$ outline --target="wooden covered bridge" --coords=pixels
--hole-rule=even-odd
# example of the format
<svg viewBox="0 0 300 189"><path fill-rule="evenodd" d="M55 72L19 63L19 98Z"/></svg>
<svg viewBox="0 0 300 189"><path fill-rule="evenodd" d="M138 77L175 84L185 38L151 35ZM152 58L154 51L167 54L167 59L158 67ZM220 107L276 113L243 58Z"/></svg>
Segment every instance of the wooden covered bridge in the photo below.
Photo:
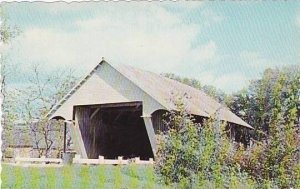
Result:
<svg viewBox="0 0 300 189"><path fill-rule="evenodd" d="M85 158L98 158L99 154L107 158L115 158L122 155L124 158L139 157L146 159L154 157L156 146L156 139L155 135L162 129L162 123L163 115L166 111L175 109L174 105L170 100L173 94L181 95L188 94L190 98L187 103L189 112L199 118L209 117L219 110L220 119L232 123L235 127L252 128L252 127L219 103L201 91L173 80L164 77L151 72L145 71L124 65L114 66L103 60L56 105L52 109L48 115L49 119L64 119L71 132L71 136L75 146L76 152Z"/></svg>

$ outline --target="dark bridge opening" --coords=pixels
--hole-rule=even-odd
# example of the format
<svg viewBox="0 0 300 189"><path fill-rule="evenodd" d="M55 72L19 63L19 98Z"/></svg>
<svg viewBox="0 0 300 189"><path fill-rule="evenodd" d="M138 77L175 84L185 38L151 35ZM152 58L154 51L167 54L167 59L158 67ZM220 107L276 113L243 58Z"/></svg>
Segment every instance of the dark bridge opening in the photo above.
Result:
<svg viewBox="0 0 300 189"><path fill-rule="evenodd" d="M142 102L134 102L130 103L107 104L75 107L78 112L78 121L82 137L88 158L97 158L100 154L106 158L113 159L123 155L124 159L139 157L142 159L146 159L153 158L153 154L143 118L141 118L142 114Z"/></svg>

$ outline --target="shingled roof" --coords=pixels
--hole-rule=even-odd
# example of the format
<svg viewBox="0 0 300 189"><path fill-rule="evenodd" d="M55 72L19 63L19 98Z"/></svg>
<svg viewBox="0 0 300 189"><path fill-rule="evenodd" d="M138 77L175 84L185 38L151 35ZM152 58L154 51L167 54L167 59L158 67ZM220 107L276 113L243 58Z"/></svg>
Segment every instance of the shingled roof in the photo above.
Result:
<svg viewBox="0 0 300 189"><path fill-rule="evenodd" d="M115 65L109 64L110 65L120 73L162 105L168 110L175 110L174 104L170 100L172 94L181 95L188 95L187 105L188 109L191 114L197 115L205 117L209 117L213 115L218 111L221 120L227 121L233 123L250 128L253 128L240 118L233 113L226 107L218 102L214 99L206 94L202 91L176 81L154 73L135 68L130 66L124 65ZM105 85L108 83L104 83L97 78L91 78L96 70L101 68L101 64L108 64L104 59L93 69L88 76L87 76L65 96L65 98L61 101L49 112L48 116L51 117L71 95L75 93L77 89L84 86L84 84L87 80L91 79L96 80L92 82L94 82ZM118 96L112 88L110 98L114 98L118 101L122 101L126 102L128 100L122 96ZM85 104L96 104L91 97ZM96 89L88 89L92 91L93 95L97 95Z"/></svg>
<svg viewBox="0 0 300 189"><path fill-rule="evenodd" d="M215 114L219 111L220 119L240 125L252 128L252 127L240 118L233 113L225 106L221 104L211 97L202 91L174 80L165 77L151 72L138 69L130 66L120 65L116 69L145 91L155 99L160 102L164 102L164 105L167 101L167 108L171 110L171 109L175 109L174 105L170 100L168 104L168 101L173 93L174 94L182 96L186 94L189 96L189 100L187 100L187 106L190 113L195 115L199 115L205 117L209 117Z"/></svg>

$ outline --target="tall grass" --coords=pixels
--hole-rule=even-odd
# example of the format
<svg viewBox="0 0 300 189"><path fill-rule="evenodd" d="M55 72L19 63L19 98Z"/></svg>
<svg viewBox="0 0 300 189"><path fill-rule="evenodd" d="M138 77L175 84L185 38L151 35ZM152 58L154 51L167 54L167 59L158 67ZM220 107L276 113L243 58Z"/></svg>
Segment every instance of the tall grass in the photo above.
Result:
<svg viewBox="0 0 300 189"><path fill-rule="evenodd" d="M152 166L127 165L123 166L100 165L96 166L77 165L58 167L24 167L7 165L3 164L1 176L2 182L1 188L25 189L42 188L52 189L71 188L116 188L128 189L153 188L165 188L156 184L154 173Z"/></svg>

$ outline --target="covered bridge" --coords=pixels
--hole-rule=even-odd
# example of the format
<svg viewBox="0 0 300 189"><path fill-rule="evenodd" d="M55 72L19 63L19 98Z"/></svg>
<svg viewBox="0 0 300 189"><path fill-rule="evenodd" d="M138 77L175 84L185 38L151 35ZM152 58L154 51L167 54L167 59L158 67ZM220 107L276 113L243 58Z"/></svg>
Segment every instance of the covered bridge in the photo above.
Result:
<svg viewBox="0 0 300 189"><path fill-rule="evenodd" d="M115 158L122 155L126 158L134 157L149 158L154 156L156 148L156 139L155 135L162 129L162 120L163 115L166 111L175 109L174 105L170 100L173 94L182 95L186 94L190 97L187 103L189 112L199 118L208 117L219 111L220 119L239 127L253 128L245 122L219 103L201 91L194 88L151 72L145 71L124 65L114 66L103 60L57 104L51 110L48 115L50 119L64 119L68 124L77 153L86 158L98 158L99 154L107 158Z"/></svg>

